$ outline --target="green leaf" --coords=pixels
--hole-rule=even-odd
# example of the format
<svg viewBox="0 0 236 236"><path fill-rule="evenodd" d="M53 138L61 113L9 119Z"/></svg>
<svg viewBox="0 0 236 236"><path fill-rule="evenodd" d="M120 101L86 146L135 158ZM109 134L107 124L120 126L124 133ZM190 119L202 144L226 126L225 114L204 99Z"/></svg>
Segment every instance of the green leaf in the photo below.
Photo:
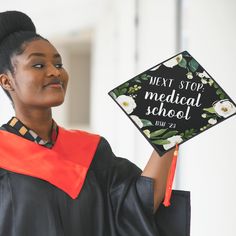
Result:
<svg viewBox="0 0 236 236"><path fill-rule="evenodd" d="M113 92L108 93L115 99L117 98L116 94Z"/></svg>
<svg viewBox="0 0 236 236"><path fill-rule="evenodd" d="M127 82L123 84L118 88L121 89L125 88L129 86L129 83Z"/></svg>
<svg viewBox="0 0 236 236"><path fill-rule="evenodd" d="M113 91L116 95L118 97L120 95L118 89L114 89Z"/></svg>
<svg viewBox="0 0 236 236"><path fill-rule="evenodd" d="M144 119L141 119L142 123L143 123L143 127L152 126L153 126L152 122L148 120Z"/></svg>
<svg viewBox="0 0 236 236"><path fill-rule="evenodd" d="M179 132L177 131L170 131L168 132L161 137L164 139L166 139L171 137L177 134Z"/></svg>
<svg viewBox="0 0 236 236"><path fill-rule="evenodd" d="M141 83L142 82L138 79L135 79L135 82Z"/></svg>
<svg viewBox="0 0 236 236"><path fill-rule="evenodd" d="M180 135L186 139L193 137L196 133L195 134L195 129L188 129L190 130L185 130L185 132L183 136L182 135Z"/></svg>
<svg viewBox="0 0 236 236"><path fill-rule="evenodd" d="M155 131L151 133L150 134L150 138L151 138L162 135L165 131L166 132L167 129L160 129Z"/></svg>
<svg viewBox="0 0 236 236"><path fill-rule="evenodd" d="M216 94L219 95L223 92L222 91L221 89L217 89Z"/></svg>
<svg viewBox="0 0 236 236"><path fill-rule="evenodd" d="M128 89L124 88L120 90L120 95L122 95L126 93L128 91L126 90Z"/></svg>
<svg viewBox="0 0 236 236"><path fill-rule="evenodd" d="M220 97L220 99L225 99L225 95L223 94L221 94Z"/></svg>
<svg viewBox="0 0 236 236"><path fill-rule="evenodd" d="M142 74L141 77L142 78L147 76L147 74Z"/></svg>
<svg viewBox="0 0 236 236"><path fill-rule="evenodd" d="M168 144L171 142L167 140L156 140L151 142L158 145L163 145Z"/></svg>
<svg viewBox="0 0 236 236"><path fill-rule="evenodd" d="M143 74L142 76L141 74L141 79L144 80L148 80L149 79L147 74Z"/></svg>
<svg viewBox="0 0 236 236"><path fill-rule="evenodd" d="M195 59L192 59L189 63L189 69L193 72L195 72L198 68L199 64L198 63Z"/></svg>
<svg viewBox="0 0 236 236"><path fill-rule="evenodd" d="M180 67L185 68L187 67L187 62L183 57L182 59L178 64Z"/></svg>
<svg viewBox="0 0 236 236"><path fill-rule="evenodd" d="M215 88L219 88L219 87L214 81L213 86Z"/></svg>
<svg viewBox="0 0 236 236"><path fill-rule="evenodd" d="M214 108L212 107L208 108L204 108L203 110L208 112L212 114L215 114L216 113Z"/></svg>

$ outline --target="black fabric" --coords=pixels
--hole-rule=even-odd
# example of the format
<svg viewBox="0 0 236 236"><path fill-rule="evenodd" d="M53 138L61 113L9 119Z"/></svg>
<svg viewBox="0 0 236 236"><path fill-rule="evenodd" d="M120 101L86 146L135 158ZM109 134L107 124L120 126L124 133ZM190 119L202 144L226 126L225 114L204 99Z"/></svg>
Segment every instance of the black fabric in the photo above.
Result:
<svg viewBox="0 0 236 236"><path fill-rule="evenodd" d="M153 215L153 180L147 177L140 176L141 170L132 163L125 159L117 157L114 155L107 141L102 137L86 178L85 183L79 196L74 200L69 197L66 193L47 182L43 180L2 169L0 169L0 236L184 236L187 234L167 234L174 231L165 232L165 221L159 221L158 217L162 219L162 215L171 220L172 215L176 216L180 213L181 218L180 222L183 226L188 218L186 212L186 206L189 205L189 201L185 201L187 205L183 204L183 199L176 198L171 206L180 204L178 209L179 213L167 212L167 208L158 210L156 215ZM186 229L179 229L185 233ZM4 128L11 132L7 127ZM184 211L181 210L184 205Z"/></svg>
<svg viewBox="0 0 236 236"><path fill-rule="evenodd" d="M190 199L190 192L186 191L177 191L175 190L171 199L171 206L167 207L167 208L162 205L159 208L156 214L155 219L161 236L189 236L190 234L190 220L191 216Z"/></svg>

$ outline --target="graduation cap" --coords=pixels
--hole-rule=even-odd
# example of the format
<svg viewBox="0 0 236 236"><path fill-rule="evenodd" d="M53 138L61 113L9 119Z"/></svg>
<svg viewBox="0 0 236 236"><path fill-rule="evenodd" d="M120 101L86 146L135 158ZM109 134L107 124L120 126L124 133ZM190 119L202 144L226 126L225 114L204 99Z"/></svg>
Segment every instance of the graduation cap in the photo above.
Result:
<svg viewBox="0 0 236 236"><path fill-rule="evenodd" d="M184 51L143 72L113 89L108 93L112 98L122 109L129 118L153 147L161 156L171 149L176 148L172 165L172 172L169 176L171 186L173 181L173 175L176 163L178 146L184 143L199 134L227 119L236 114L236 105L222 88L209 74L187 51Z"/></svg>

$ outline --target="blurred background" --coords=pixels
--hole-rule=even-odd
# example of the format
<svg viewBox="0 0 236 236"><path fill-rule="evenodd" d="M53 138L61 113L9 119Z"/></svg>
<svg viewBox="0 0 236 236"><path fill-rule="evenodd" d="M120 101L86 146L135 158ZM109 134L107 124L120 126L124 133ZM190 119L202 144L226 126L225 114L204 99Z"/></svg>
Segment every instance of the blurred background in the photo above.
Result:
<svg viewBox="0 0 236 236"><path fill-rule="evenodd" d="M25 12L33 19L39 33L50 40L57 48L63 57L63 63L70 75L70 80L66 99L63 105L53 110L54 118L59 125L69 128L83 129L93 132L98 133L108 139L115 154L129 159L143 169L152 151L151 147L127 117L107 94L110 90L145 70L183 50L188 50L236 102L236 75L235 71L236 39L236 0L104 0L69 0L53 1L41 0L37 2L28 0L11 0L1 2L0 11L11 10L19 10ZM185 190L191 190L192 200L192 212L191 235L196 236L236 236L236 230L235 226L236 212L235 200L236 196L236 156L235 152L236 140L236 120L235 116L189 141L181 146L175 182L175 188ZM14 115L13 109L5 94L0 89L0 123L4 123Z"/></svg>

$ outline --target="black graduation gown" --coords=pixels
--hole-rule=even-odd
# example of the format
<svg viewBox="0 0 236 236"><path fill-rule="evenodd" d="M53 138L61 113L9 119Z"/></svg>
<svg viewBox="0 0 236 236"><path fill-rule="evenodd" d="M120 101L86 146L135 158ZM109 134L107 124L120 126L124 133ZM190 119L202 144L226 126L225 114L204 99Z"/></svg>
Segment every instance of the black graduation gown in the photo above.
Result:
<svg viewBox="0 0 236 236"><path fill-rule="evenodd" d="M153 181L151 178L140 176L141 170L128 160L121 158L115 156L112 151L108 142L103 138L101 138L82 189L79 195L76 199L72 199L68 194L46 181L33 177L12 172L4 169L0 169L0 236L182 236L189 235L190 206L189 197L189 193L183 192L174 192L174 197L172 201L172 206L168 209L161 206L155 215L153 213ZM13 132L10 128L8 131Z"/></svg>

